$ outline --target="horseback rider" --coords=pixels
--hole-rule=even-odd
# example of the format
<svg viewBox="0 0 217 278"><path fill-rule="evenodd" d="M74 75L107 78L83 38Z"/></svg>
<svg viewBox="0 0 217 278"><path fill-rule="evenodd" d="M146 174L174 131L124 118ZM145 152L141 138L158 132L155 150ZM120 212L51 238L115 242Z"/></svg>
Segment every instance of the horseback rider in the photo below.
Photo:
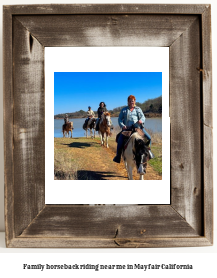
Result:
<svg viewBox="0 0 217 278"><path fill-rule="evenodd" d="M145 118L145 117L140 107L139 107L135 105L135 100L136 102L135 96L131 95L128 98L128 106L124 107L121 111L119 115L118 121L119 125L122 129L122 131L132 131L133 127L142 129L144 133L146 138L150 141L150 147L151 145L151 138L150 136L144 128ZM124 136L121 132L118 138L117 151L116 155L113 160L114 162L119 163L121 159L121 155L124 143ZM150 158L152 158L151 155L150 153Z"/></svg>
<svg viewBox="0 0 217 278"><path fill-rule="evenodd" d="M96 131L100 130L99 129L99 122L103 113L107 111L106 106L107 105L103 102L100 102L99 107L97 111L98 115L98 117L96 121Z"/></svg>
<svg viewBox="0 0 217 278"><path fill-rule="evenodd" d="M64 123L67 124L69 122L68 115L66 114L64 119Z"/></svg>
<svg viewBox="0 0 217 278"><path fill-rule="evenodd" d="M85 125L87 125L89 120L93 118L94 117L95 117L94 111L92 111L90 106L88 106L87 117L85 121Z"/></svg>

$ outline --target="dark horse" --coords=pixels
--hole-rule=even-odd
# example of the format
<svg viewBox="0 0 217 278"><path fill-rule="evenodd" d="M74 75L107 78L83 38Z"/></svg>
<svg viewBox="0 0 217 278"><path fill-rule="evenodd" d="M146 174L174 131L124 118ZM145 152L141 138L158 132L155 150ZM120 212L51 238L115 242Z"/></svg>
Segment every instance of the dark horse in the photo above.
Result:
<svg viewBox="0 0 217 278"><path fill-rule="evenodd" d="M150 141L146 142L145 141L143 136L141 136L137 131L130 136L126 148L123 152L123 156L126 168L128 174L128 178L129 180L133 180L132 172L134 167L138 168L137 169L137 172L140 176L140 180L143 180L143 175L146 173L147 163L150 158L149 150L148 146Z"/></svg>
<svg viewBox="0 0 217 278"><path fill-rule="evenodd" d="M86 132L86 139L88 136L88 129L90 130L90 134L91 138L95 138L96 121L96 118L93 118L89 119L86 123L86 120L84 124L83 123L83 128Z"/></svg>

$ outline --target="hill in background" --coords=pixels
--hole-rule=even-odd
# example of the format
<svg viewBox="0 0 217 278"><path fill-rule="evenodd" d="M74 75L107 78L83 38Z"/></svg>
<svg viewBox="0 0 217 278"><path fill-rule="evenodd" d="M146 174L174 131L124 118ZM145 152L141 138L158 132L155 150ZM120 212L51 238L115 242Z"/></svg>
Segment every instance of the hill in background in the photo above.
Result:
<svg viewBox="0 0 217 278"><path fill-rule="evenodd" d="M152 99L149 99L146 101L142 103L138 102L136 102L136 105L140 107L146 117L161 117L162 115L162 96ZM86 118L87 112L88 111L80 110L79 111L73 112L64 113L55 115L54 118L55 119L63 119L65 116L66 113L70 119L73 118ZM112 117L118 117L120 112L122 108L126 106L127 105L125 105L113 109L108 111L110 112ZM94 111L94 112L97 117L97 111Z"/></svg>

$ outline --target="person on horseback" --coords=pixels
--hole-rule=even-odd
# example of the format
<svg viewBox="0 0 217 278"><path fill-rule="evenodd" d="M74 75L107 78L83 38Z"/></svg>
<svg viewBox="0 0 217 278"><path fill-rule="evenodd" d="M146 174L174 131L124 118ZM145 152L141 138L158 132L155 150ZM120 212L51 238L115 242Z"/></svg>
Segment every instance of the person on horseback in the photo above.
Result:
<svg viewBox="0 0 217 278"><path fill-rule="evenodd" d="M140 107L136 106L135 103L136 99L135 96L131 95L128 98L128 106L124 107L121 111L119 115L118 121L120 128L121 126L122 131L132 131L133 128L140 128L142 129L144 133L146 138L150 141L150 147L151 145L151 138L150 136L144 128L145 118L145 117ZM116 155L113 160L114 162L119 163L121 159L121 155L124 143L124 136L121 132L118 138L117 151ZM151 152L150 154L150 158L154 158Z"/></svg>
<svg viewBox="0 0 217 278"><path fill-rule="evenodd" d="M95 117L94 111L92 111L90 106L88 106L87 117L85 121L85 125L87 125L89 120L94 117Z"/></svg>
<svg viewBox="0 0 217 278"><path fill-rule="evenodd" d="M98 115L98 117L96 121L96 131L99 131L99 124L101 117L104 112L107 112L106 104L104 102L100 102L99 107L97 111ZM113 129L113 125L111 121L111 129Z"/></svg>
<svg viewBox="0 0 217 278"><path fill-rule="evenodd" d="M99 131L99 122L103 113L107 111L106 106L107 105L103 102L100 102L99 107L97 111L98 115L98 117L96 121L96 131Z"/></svg>
<svg viewBox="0 0 217 278"><path fill-rule="evenodd" d="M67 124L69 122L68 115L66 114L64 119L64 123Z"/></svg>

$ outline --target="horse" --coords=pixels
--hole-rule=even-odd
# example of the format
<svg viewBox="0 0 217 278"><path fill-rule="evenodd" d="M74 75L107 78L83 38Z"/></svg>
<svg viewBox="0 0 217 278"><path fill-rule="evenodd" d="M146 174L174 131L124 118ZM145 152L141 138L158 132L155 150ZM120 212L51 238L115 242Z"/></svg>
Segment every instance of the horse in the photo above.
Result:
<svg viewBox="0 0 217 278"><path fill-rule="evenodd" d="M147 163L150 158L149 147L148 149L149 141L145 142L143 136L141 136L138 132L134 132L130 137L127 142L127 145L125 145L126 149L124 150L122 154L127 172L129 180L133 180L133 176L132 173L135 166L137 169L137 173L140 174L140 180L144 180L144 174L146 173Z"/></svg>
<svg viewBox="0 0 217 278"><path fill-rule="evenodd" d="M69 138L69 132L71 132L71 137L72 139L73 128L74 130L73 126L73 122L69 122L65 124L64 123L62 127L63 137L65 137L65 131L68 135Z"/></svg>
<svg viewBox="0 0 217 278"><path fill-rule="evenodd" d="M96 121L96 118L92 117L93 118L89 119L87 123L86 122L83 124L83 128L86 132L86 139L88 136L88 129L90 130L90 134L91 138L95 138Z"/></svg>
<svg viewBox="0 0 217 278"><path fill-rule="evenodd" d="M110 113L108 112L104 112L101 117L99 124L99 133L101 142L101 146L105 145L105 141L104 134L106 135L106 148L109 148L108 143L108 136L112 135L111 134L110 130L111 124Z"/></svg>

